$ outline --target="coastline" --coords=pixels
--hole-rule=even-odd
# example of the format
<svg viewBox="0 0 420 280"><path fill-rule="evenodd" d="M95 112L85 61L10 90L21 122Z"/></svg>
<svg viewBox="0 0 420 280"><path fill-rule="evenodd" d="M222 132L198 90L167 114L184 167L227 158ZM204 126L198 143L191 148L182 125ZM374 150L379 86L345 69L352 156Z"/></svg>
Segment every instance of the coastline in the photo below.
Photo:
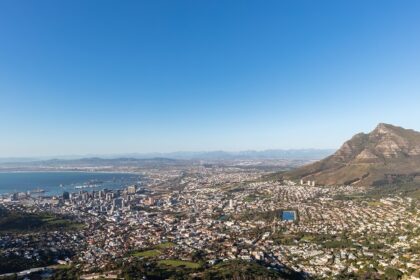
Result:
<svg viewBox="0 0 420 280"><path fill-rule="evenodd" d="M75 189L75 186L87 186L81 189L116 189L130 184L134 184L142 180L144 174L130 172L82 171L63 170L45 171L33 171L0 171L0 196L9 195L16 193L23 193L32 192L40 189L45 191L41 194L48 196L53 195L57 195L65 191L72 192L76 192L80 189ZM102 181L101 183L94 187L89 187L89 182L94 180ZM63 175L61 179L60 173Z"/></svg>

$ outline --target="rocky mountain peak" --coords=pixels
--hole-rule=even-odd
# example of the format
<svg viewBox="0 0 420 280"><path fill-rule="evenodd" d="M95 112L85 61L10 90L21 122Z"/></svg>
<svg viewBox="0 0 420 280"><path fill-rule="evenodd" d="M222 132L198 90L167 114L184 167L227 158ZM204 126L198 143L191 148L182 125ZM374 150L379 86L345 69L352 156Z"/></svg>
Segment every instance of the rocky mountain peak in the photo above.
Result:
<svg viewBox="0 0 420 280"><path fill-rule="evenodd" d="M374 130L375 132L382 133L386 133L390 132L393 128L397 128L394 126L389 124L383 123L379 123Z"/></svg>
<svg viewBox="0 0 420 280"><path fill-rule="evenodd" d="M376 126L376 128L369 134L372 136L379 136L394 135L398 135L401 130L405 130L403 128L391 125L389 124L381 123Z"/></svg>
<svg viewBox="0 0 420 280"><path fill-rule="evenodd" d="M360 133L355 135L349 140L344 143L334 154L327 158L318 162L303 167L291 172L285 177L292 178L296 178L308 180L315 180L323 184L342 184L351 182L353 184L371 184L378 180L382 180L386 174L400 174L398 173L410 174L418 172L420 175L420 133L412 130L384 123L379 123L374 130L369 133Z"/></svg>

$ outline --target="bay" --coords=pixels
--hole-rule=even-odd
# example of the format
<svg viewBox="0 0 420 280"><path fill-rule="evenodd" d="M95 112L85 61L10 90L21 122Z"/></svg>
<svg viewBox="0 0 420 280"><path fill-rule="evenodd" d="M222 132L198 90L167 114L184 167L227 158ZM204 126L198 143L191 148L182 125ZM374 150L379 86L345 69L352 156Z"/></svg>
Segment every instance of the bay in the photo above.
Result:
<svg viewBox="0 0 420 280"><path fill-rule="evenodd" d="M141 181L141 175L134 174L118 173L79 172L0 172L0 194L9 194L18 192L22 192L44 190L43 195L60 195L65 191L72 192L76 192L82 189L87 190L116 189L123 188Z"/></svg>

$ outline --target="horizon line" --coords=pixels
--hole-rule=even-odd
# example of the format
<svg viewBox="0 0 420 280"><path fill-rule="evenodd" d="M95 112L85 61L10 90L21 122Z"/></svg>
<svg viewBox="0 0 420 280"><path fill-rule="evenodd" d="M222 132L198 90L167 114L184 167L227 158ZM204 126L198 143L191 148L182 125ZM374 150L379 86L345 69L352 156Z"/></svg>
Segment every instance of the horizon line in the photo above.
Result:
<svg viewBox="0 0 420 280"><path fill-rule="evenodd" d="M181 150L169 152L136 152L106 153L69 154L57 155L44 155L22 156L0 156L0 160L11 159L58 159L71 158L76 159L91 158L95 157L99 158L116 157L126 158L132 156L136 156L153 157L161 155L191 154L189 155L200 154L220 153L233 154L237 154L251 152L255 153L274 152L282 152L315 151L334 151L338 148L297 148L283 149L264 149L260 150L256 149L238 150L201 150L197 151L187 150Z"/></svg>

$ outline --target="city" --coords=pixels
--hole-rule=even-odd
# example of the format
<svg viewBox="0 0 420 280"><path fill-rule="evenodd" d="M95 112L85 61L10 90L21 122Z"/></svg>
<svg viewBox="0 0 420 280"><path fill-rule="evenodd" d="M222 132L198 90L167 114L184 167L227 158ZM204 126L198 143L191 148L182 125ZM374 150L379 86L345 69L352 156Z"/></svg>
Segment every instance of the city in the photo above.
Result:
<svg viewBox="0 0 420 280"><path fill-rule="evenodd" d="M413 275L420 271L420 205L410 197L398 196L368 197L369 188L353 186L317 186L316 182L271 181L266 178L267 172L230 167L210 166L193 166L188 169L145 173L143 184L118 190L81 190L55 197L33 197L22 194L4 198L0 203L9 209L18 208L23 211L34 213L52 212L61 215L68 215L84 225L76 232L54 232L37 236L35 243L30 235L1 235L0 246L5 256L15 254L29 259L38 257L47 243L50 250L60 252L73 251L72 254L62 256L58 263L78 267L81 279L97 279L108 273L122 276L116 260L130 263L134 259L152 259L163 265L185 266L200 271L200 267L213 265L230 260L257 261L269 269L281 271L288 268L303 278L317 277L321 279L345 274L352 275L372 269L383 275L397 271L403 275ZM288 220L282 217L281 212L289 210L294 214ZM162 189L162 185L171 186L171 189Z"/></svg>
<svg viewBox="0 0 420 280"><path fill-rule="evenodd" d="M414 0L175 0L0 0L0 280L420 280L420 0Z"/></svg>

